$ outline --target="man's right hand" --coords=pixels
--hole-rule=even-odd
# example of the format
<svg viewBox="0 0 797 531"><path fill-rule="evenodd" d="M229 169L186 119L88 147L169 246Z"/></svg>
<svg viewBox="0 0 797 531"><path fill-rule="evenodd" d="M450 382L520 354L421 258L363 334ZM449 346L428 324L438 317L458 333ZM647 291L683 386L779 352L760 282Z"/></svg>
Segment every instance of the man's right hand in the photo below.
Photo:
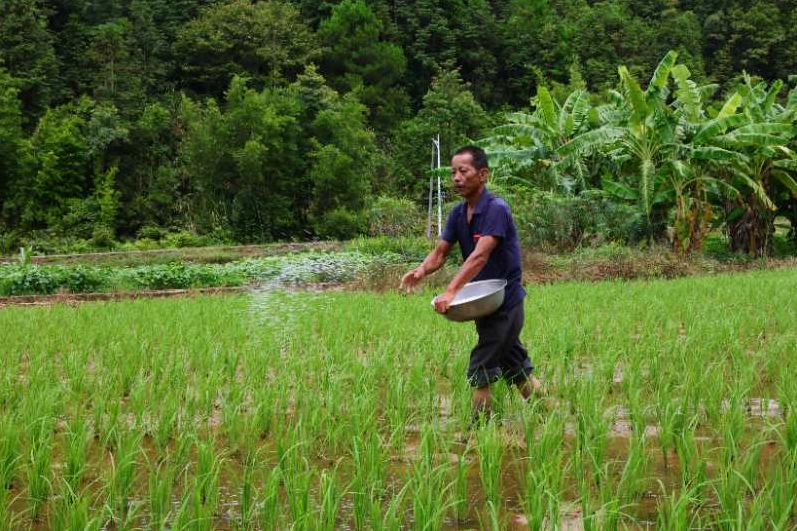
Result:
<svg viewBox="0 0 797 531"><path fill-rule="evenodd" d="M400 284L399 289L404 291L409 294L415 286L422 280L425 275L424 269L422 266L408 272L403 276Z"/></svg>

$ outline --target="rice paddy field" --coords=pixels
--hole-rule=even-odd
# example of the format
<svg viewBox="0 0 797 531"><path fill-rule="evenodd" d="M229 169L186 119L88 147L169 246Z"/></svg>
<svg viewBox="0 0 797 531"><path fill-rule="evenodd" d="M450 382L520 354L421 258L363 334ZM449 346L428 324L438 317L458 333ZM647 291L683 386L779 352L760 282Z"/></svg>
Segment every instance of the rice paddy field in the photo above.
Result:
<svg viewBox="0 0 797 531"><path fill-rule="evenodd" d="M0 309L0 527L8 529L287 529L306 530L603 529L797 529L797 270L782 270L654 282L571 283L529 288L523 335L548 394L526 402L501 383L494 388L494 419L470 430L470 392L464 375L469 351L476 339L473 325L450 323L430 311L431 291L409 296L389 293L257 290L245 295Z"/></svg>

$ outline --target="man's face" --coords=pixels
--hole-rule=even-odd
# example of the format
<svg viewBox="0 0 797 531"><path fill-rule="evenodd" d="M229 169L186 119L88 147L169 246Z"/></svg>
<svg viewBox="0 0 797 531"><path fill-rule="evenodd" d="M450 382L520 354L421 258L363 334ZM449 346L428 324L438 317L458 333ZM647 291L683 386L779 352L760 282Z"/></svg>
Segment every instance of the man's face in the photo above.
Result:
<svg viewBox="0 0 797 531"><path fill-rule="evenodd" d="M452 180L454 187L461 196L467 198L475 194L486 181L489 171L486 167L478 170L473 166L472 156L469 152L453 156L451 163Z"/></svg>

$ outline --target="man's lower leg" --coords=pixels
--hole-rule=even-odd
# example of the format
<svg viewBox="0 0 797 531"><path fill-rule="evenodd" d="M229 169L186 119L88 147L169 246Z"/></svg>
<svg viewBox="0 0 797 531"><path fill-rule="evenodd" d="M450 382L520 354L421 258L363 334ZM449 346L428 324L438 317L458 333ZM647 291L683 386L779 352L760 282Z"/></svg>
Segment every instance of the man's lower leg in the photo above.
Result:
<svg viewBox="0 0 797 531"><path fill-rule="evenodd" d="M489 416L490 412L490 386L476 387L473 392L472 403L472 408L474 419L477 419L482 416Z"/></svg>
<svg viewBox="0 0 797 531"><path fill-rule="evenodd" d="M528 399L535 393L541 391L542 386L541 382L532 375L529 375L527 378L517 382L517 386L520 392L524 399Z"/></svg>

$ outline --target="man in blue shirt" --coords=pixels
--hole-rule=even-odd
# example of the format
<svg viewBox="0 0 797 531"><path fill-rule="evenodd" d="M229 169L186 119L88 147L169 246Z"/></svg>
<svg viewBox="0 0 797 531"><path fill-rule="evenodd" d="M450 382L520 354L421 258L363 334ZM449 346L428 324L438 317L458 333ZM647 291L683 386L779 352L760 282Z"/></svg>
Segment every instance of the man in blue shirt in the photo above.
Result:
<svg viewBox="0 0 797 531"><path fill-rule="evenodd" d="M435 310L445 314L456 295L467 282L490 279L506 279L505 301L495 313L475 320L479 341L471 353L467 376L474 390L473 405L476 414L489 411L490 397L489 385L502 377L517 387L525 399L542 386L532 375L533 368L526 349L519 340L524 318L523 299L526 293L521 284L521 258L517 230L508 205L505 201L489 192L485 186L489 173L487 155L478 146L465 146L457 151L451 162L453 186L465 201L455 207L449 215L440 241L419 267L406 273L402 279L401 287L409 291L424 277L442 267L454 243L459 243L464 262L461 268L441 295L435 299Z"/></svg>

